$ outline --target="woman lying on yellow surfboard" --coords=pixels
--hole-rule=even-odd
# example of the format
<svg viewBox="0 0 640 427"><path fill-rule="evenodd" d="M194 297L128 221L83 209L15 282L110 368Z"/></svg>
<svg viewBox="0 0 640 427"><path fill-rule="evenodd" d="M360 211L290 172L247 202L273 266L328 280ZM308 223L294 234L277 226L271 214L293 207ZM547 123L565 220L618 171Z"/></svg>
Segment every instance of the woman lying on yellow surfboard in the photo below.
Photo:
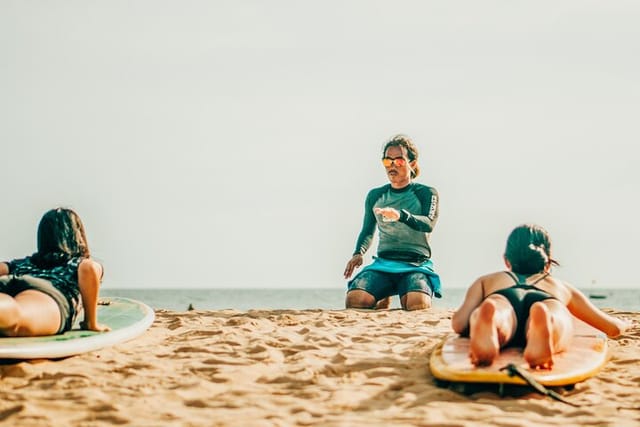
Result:
<svg viewBox="0 0 640 427"><path fill-rule="evenodd" d="M462 304L452 317L452 326L455 332L470 336L470 359L475 366L490 366L503 346L512 345L524 347L524 358L532 368L551 368L553 364L553 355L566 349L570 342L573 330L571 314L612 337L618 336L630 326L627 322L604 313L592 304L585 295L568 283L559 280L550 275L551 265L559 265L551 256L551 242L546 230L537 225L525 224L514 229L508 237L504 258L508 270L488 274L478 278L469 288Z"/></svg>

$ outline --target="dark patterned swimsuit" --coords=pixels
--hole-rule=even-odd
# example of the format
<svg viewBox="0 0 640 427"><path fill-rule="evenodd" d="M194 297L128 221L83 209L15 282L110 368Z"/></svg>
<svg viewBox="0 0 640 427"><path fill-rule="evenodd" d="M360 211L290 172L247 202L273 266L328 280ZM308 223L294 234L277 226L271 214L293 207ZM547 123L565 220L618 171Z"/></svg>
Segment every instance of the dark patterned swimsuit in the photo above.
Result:
<svg viewBox="0 0 640 427"><path fill-rule="evenodd" d="M23 291L31 289L45 293L54 299L59 307L61 315L61 323L58 333L62 333L72 328L80 306L80 294L78 282L78 267L84 258L80 257L72 258L64 264L50 268L40 268L31 261L31 257L13 260L7 263L9 270L9 275L0 276L0 292L11 296L15 296Z"/></svg>
<svg viewBox="0 0 640 427"><path fill-rule="evenodd" d="M509 344L511 346L524 346L526 343L526 333L525 329L531 306L536 302L543 301L549 299L555 299L552 295L535 287L535 284L546 278L549 274L545 274L534 282L530 284L525 283L527 276L517 275L509 271L505 272L514 280L515 285L510 287L493 292L492 294L498 294L504 296L514 308L517 324L515 333Z"/></svg>

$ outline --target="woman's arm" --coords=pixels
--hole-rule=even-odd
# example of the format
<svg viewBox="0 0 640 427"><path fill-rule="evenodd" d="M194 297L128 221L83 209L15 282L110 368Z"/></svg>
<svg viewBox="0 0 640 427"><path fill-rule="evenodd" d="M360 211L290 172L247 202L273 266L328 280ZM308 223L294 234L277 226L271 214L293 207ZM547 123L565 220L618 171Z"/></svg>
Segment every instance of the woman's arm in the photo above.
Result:
<svg viewBox="0 0 640 427"><path fill-rule="evenodd" d="M459 334L463 333L468 329L470 316L474 309L479 306L483 299L484 295L482 284L482 278L478 278L468 289L462 304L452 316L452 327L455 332Z"/></svg>
<svg viewBox="0 0 640 427"><path fill-rule="evenodd" d="M607 334L610 337L617 337L630 327L629 323L615 317L609 315L592 304L584 294L570 284L563 282L570 292L570 298L567 307L574 316Z"/></svg>
<svg viewBox="0 0 640 427"><path fill-rule="evenodd" d="M4 262L0 262L0 276L3 276L9 274L9 268L8 264Z"/></svg>
<svg viewBox="0 0 640 427"><path fill-rule="evenodd" d="M84 319L81 323L83 329L102 332L107 331L111 328L97 323L97 306L100 283L102 275L102 268L100 264L92 260L87 258L80 263L78 270L78 280L84 311Z"/></svg>

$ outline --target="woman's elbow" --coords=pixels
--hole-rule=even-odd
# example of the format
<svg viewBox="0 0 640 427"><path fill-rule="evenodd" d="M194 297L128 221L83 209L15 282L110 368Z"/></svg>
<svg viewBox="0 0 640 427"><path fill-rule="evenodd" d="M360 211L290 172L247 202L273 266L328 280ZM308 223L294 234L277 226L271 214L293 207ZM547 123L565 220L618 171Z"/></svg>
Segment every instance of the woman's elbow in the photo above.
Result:
<svg viewBox="0 0 640 427"><path fill-rule="evenodd" d="M617 337L621 335L628 329L630 325L624 321L619 319L615 319L615 321L610 324L608 328L605 332L609 338L613 338Z"/></svg>
<svg viewBox="0 0 640 427"><path fill-rule="evenodd" d="M91 260L87 259L80 264L78 271L78 280L81 291L84 289L89 288L94 289L92 288L98 289L101 281L102 270L101 265Z"/></svg>
<svg viewBox="0 0 640 427"><path fill-rule="evenodd" d="M609 338L615 338L621 335L622 331L616 326L611 326L605 331L604 331Z"/></svg>

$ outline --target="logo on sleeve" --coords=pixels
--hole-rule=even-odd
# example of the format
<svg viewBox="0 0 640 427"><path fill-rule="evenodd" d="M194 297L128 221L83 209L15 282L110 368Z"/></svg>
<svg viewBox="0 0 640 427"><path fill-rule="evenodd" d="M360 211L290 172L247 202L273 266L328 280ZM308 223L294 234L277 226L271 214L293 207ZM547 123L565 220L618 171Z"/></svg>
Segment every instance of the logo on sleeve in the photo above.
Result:
<svg viewBox="0 0 640 427"><path fill-rule="evenodd" d="M431 203L429 212L428 216L432 221L435 217L437 206L437 201L438 203L437 197L435 194L431 196Z"/></svg>

